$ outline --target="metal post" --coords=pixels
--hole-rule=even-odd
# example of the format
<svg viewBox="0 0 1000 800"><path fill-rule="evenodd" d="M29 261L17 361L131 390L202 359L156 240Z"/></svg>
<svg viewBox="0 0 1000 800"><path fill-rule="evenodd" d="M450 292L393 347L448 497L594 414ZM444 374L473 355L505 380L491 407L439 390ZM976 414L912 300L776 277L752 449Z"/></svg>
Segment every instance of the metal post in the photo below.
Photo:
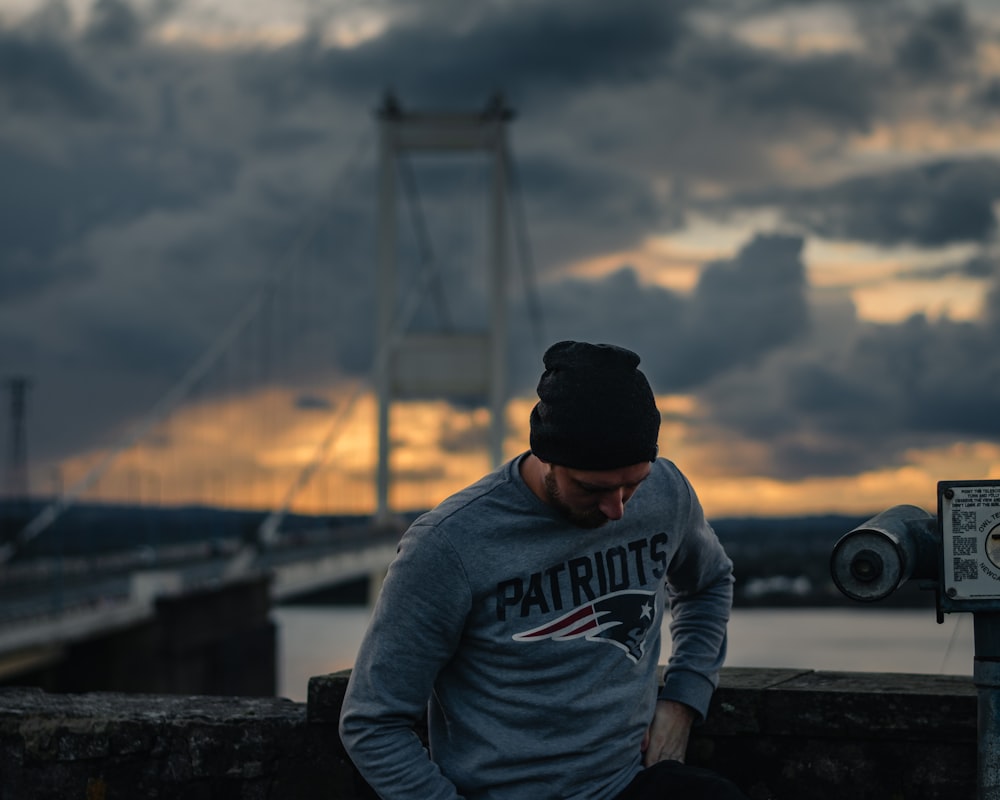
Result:
<svg viewBox="0 0 1000 800"><path fill-rule="evenodd" d="M395 130L399 115L389 99L380 113L380 155L377 293L377 328L374 383L378 402L376 488L376 523L383 524L389 521L388 492L390 476L390 457L389 434L391 399L391 362L392 334L396 311L396 237L397 233L396 208L396 173Z"/></svg>
<svg viewBox="0 0 1000 800"><path fill-rule="evenodd" d="M27 378L18 376L7 379L10 395L9 425L10 437L10 445L8 467L8 492L10 499L17 504L19 513L27 513L29 493L28 466L25 427L26 394L29 384Z"/></svg>
<svg viewBox="0 0 1000 800"><path fill-rule="evenodd" d="M492 283L491 288L492 302L490 400L491 414L490 453L493 466L498 466L503 460L503 448L506 430L505 412L508 332L507 327L507 252L506 222L507 168L505 155L506 151L503 123L502 119L497 121L496 140L494 144L494 170L492 209Z"/></svg>
<svg viewBox="0 0 1000 800"><path fill-rule="evenodd" d="M974 612L974 634L975 648L973 680L978 692L978 800L1000 800L1000 612Z"/></svg>
<svg viewBox="0 0 1000 800"><path fill-rule="evenodd" d="M837 585L846 596L863 601L882 600L908 579L934 578L929 587L936 590L938 622L942 622L944 613L973 612L975 644L973 682L977 689L977 800L1000 800L1000 580L997 573L1000 561L1000 479L975 480L942 481L938 482L938 513L933 530L928 513L913 506L899 505L882 513L840 538L831 557L831 573Z"/></svg>

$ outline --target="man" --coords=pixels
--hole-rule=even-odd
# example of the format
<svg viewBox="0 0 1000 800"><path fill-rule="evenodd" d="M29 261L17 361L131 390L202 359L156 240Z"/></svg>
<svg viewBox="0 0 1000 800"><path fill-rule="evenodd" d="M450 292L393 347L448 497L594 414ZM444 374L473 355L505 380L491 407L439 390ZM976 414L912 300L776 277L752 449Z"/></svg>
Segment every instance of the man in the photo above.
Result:
<svg viewBox="0 0 1000 800"><path fill-rule="evenodd" d="M350 679L340 725L342 740L360 773L383 800L627 800L743 797L719 776L682 765L692 723L704 717L723 661L732 591L732 565L705 518L691 485L670 461L657 457L660 415L636 353L611 345L561 341L548 349L530 422L531 449L418 518L401 539L396 561L390 567ZM670 609L672 649L662 689L658 690L657 668L665 604ZM413 730L427 712L429 754Z"/></svg>

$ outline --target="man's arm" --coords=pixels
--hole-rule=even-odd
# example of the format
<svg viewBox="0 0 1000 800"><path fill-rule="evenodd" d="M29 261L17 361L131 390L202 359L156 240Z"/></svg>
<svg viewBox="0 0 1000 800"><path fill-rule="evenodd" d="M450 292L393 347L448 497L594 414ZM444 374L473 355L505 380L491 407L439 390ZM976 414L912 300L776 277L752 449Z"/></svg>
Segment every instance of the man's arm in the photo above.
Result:
<svg viewBox="0 0 1000 800"><path fill-rule="evenodd" d="M668 589L672 619L670 625L672 648L659 698L684 705L694 712L696 722L703 719L718 682L719 673L726 654L726 633L733 596L733 579L732 564L707 521L693 489L687 484L690 502L686 528L682 541L668 571Z"/></svg>
<svg viewBox="0 0 1000 800"><path fill-rule="evenodd" d="M404 536L396 560L391 565L351 675L340 721L341 739L357 769L383 800L460 800L456 787L441 774L413 729L424 716L436 676L455 651L470 602L466 580L454 552L430 531L419 537Z"/></svg>

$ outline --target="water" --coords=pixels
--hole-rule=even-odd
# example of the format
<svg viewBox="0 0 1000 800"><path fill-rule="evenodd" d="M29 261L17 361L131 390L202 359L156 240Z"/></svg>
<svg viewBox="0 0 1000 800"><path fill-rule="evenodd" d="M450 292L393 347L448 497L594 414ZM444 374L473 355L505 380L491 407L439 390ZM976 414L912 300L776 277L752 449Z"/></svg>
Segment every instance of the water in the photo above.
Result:
<svg viewBox="0 0 1000 800"><path fill-rule="evenodd" d="M938 626L932 609L884 609L862 606L842 608L760 609L734 609L729 629L730 642L727 666L804 668L821 670L966 675L971 676L973 663L973 619L971 614L946 614L944 623ZM279 695L304 703L309 677L351 667L370 615L367 608L328 606L284 606L271 612L279 630Z"/></svg>

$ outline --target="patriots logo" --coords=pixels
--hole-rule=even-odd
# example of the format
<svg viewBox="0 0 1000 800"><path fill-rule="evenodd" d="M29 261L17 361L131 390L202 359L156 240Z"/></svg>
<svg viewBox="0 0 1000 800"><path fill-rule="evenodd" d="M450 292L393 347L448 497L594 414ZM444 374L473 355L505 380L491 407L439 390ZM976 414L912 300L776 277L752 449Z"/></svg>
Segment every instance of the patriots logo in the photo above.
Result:
<svg viewBox="0 0 1000 800"><path fill-rule="evenodd" d="M644 653L647 632L657 619L657 607L654 591L624 590L605 595L575 609L555 620L533 629L516 634L512 637L515 641L534 642L546 639L557 641L566 641L583 637L590 641L602 641L620 648L633 663L638 663Z"/></svg>

